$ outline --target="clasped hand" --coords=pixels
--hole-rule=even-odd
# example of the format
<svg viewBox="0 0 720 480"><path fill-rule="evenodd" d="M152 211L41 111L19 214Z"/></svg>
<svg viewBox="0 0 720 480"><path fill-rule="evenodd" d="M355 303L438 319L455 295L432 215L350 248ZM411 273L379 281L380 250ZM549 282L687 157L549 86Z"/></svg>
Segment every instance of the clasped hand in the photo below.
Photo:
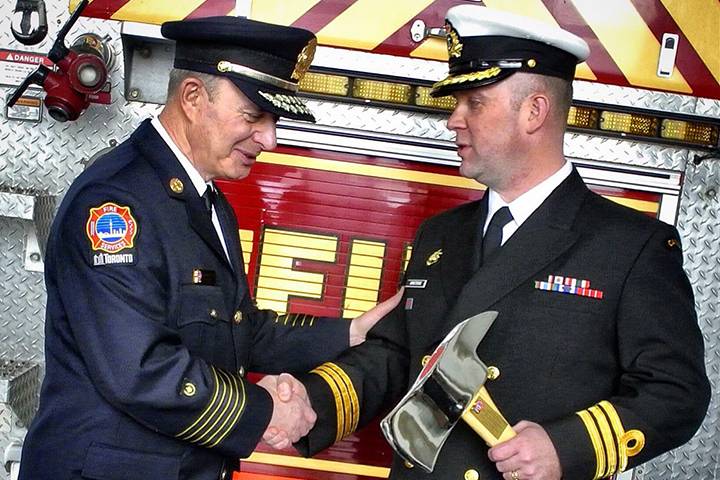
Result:
<svg viewBox="0 0 720 480"><path fill-rule="evenodd" d="M273 411L271 419L262 439L264 443L278 450L286 448L307 434L314 426L317 416L310 404L304 385L290 374L284 373L278 376L267 375L256 384L266 389L271 395L273 402Z"/></svg>

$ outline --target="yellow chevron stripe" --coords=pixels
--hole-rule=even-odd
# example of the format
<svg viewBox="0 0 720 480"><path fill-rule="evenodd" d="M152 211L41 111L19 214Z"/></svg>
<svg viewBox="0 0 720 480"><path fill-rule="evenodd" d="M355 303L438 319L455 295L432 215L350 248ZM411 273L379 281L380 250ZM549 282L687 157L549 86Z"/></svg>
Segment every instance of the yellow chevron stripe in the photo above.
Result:
<svg viewBox="0 0 720 480"><path fill-rule="evenodd" d="M319 42L339 46L370 50L376 47L403 25L428 6L434 0L393 0L391 9L387 0L357 0L355 3L317 33Z"/></svg>
<svg viewBox="0 0 720 480"><path fill-rule="evenodd" d="M556 20L542 2L541 0L485 0L484 4L491 8L505 11L524 16L530 17L535 19L552 25L559 26ZM576 78L588 80L597 80L597 78L585 61L576 67Z"/></svg>
<svg viewBox="0 0 720 480"><path fill-rule="evenodd" d="M426 59L442 61L448 61L447 44L443 39L431 37L425 40L414 50L410 52L410 57L418 57Z"/></svg>
<svg viewBox="0 0 720 480"><path fill-rule="evenodd" d="M670 78L661 78L656 75L660 44L633 5L630 0L604 0L602 8L598 8L598 0L572 0L582 17L595 34L628 80L631 85L650 88L657 88L692 93L692 90L677 68Z"/></svg>
<svg viewBox="0 0 720 480"><path fill-rule="evenodd" d="M720 3L716 0L660 0L687 38L710 71L715 79L720 83L720 52L718 32L720 32Z"/></svg>
<svg viewBox="0 0 720 480"><path fill-rule="evenodd" d="M614 202L642 212L657 214L659 209L659 203L652 201L640 200L636 199L613 196L604 195L604 197Z"/></svg>
<svg viewBox="0 0 720 480"><path fill-rule="evenodd" d="M169 20L173 20L185 18L204 2L204 0L131 0L116 11L110 18L114 20L128 20L146 23L159 24Z"/></svg>
<svg viewBox="0 0 720 480"><path fill-rule="evenodd" d="M290 1L284 0L262 0L258 1L252 1L250 19L284 25L290 25L294 22L310 9L320 2L320 0L294 0Z"/></svg>

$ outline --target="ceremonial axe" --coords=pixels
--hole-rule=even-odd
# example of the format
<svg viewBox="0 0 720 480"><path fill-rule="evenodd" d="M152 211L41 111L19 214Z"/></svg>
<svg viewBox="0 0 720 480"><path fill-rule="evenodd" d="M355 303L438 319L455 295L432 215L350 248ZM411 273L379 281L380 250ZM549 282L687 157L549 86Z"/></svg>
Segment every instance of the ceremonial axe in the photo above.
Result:
<svg viewBox="0 0 720 480"><path fill-rule="evenodd" d="M441 449L457 422L461 417L490 447L514 437L515 433L492 401L484 385L487 378L488 367L478 358L476 351L478 345L498 315L496 311L487 311L469 318L457 325L437 347L409 391L397 405L381 422L381 428L388 442L404 459L428 472L432 472Z"/></svg>

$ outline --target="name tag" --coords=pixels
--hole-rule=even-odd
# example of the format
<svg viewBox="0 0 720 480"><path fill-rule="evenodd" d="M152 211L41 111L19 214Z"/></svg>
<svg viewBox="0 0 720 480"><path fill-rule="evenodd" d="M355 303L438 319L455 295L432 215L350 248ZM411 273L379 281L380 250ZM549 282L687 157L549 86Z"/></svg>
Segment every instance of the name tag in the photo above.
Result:
<svg viewBox="0 0 720 480"><path fill-rule="evenodd" d="M425 279L408 279L406 282L405 287L408 288L416 288L421 289L425 288L427 284L427 280Z"/></svg>

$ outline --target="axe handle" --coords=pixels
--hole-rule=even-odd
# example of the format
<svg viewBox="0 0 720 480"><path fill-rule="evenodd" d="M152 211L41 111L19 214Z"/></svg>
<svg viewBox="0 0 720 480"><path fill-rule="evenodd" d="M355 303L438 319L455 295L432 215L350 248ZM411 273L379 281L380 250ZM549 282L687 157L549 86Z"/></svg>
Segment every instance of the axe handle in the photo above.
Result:
<svg viewBox="0 0 720 480"><path fill-rule="evenodd" d="M489 394L483 385L474 395L465 408L461 416L466 423L491 447L492 447L515 436L515 432L508 423L492 400Z"/></svg>

